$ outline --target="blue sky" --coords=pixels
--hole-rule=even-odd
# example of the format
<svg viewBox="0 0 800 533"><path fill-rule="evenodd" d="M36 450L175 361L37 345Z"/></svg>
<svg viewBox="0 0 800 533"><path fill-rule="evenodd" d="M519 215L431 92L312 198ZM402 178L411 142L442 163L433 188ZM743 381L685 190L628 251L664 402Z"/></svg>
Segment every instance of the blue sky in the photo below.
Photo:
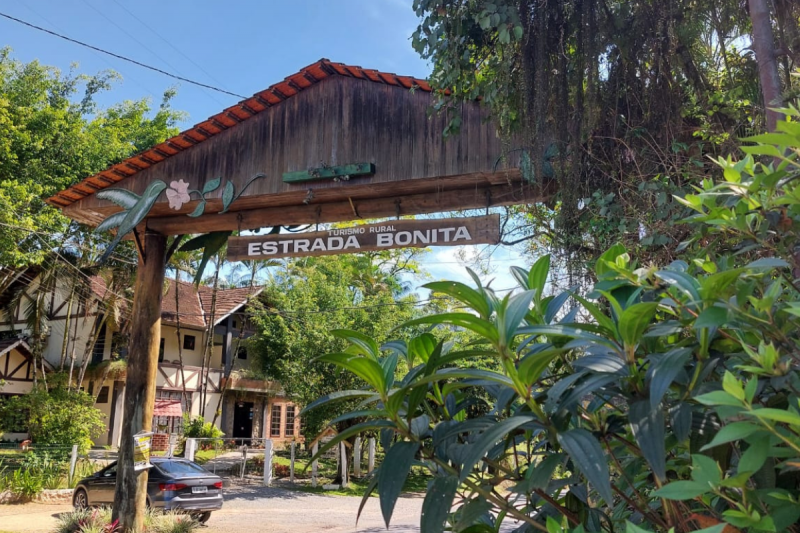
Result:
<svg viewBox="0 0 800 533"><path fill-rule="evenodd" d="M70 37L196 81L248 97L323 57L334 61L424 78L430 75L430 67L411 47L410 38L418 22L409 0L295 0L280 2L269 0L188 1L118 0L38 0L0 3L0 11ZM67 71L74 66L78 72L92 74L112 68L124 78L99 100L104 106L126 99L151 98L156 105L167 87L179 89L172 106L190 114L180 128L186 128L237 102L239 98L196 87L26 27L0 17L0 46L11 46L15 58L25 62L35 60ZM433 248L422 263L432 277L469 281L457 248ZM500 248L491 255L498 289L514 285L506 274L510 264L523 264L516 252ZM467 248L467 257L477 252Z"/></svg>

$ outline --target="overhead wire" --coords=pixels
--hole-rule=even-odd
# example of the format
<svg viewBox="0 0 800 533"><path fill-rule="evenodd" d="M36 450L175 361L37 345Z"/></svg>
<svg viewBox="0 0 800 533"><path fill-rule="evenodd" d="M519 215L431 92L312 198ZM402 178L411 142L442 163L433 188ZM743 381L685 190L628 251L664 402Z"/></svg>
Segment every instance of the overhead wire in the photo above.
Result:
<svg viewBox="0 0 800 533"><path fill-rule="evenodd" d="M242 99L247 97L211 85L199 82L171 73L159 68L151 66L136 60L104 49L64 35L31 23L0 11L0 16L31 28L96 51L141 67L184 82Z"/></svg>
<svg viewBox="0 0 800 533"><path fill-rule="evenodd" d="M180 70L147 46L147 45L130 33L123 27L115 22L115 21L86 0L82 0L82 2L97 13L111 24L138 44L148 52L161 61L171 69L181 75ZM216 103L224 106L226 104L212 95L203 91L204 94L216 102Z"/></svg>

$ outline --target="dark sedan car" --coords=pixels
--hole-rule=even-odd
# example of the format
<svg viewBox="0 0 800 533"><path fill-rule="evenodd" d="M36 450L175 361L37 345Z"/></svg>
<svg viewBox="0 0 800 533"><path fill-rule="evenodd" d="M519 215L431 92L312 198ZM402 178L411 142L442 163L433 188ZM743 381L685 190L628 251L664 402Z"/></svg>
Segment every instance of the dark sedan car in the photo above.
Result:
<svg viewBox="0 0 800 533"><path fill-rule="evenodd" d="M147 494L147 507L185 511L194 516L202 523L208 520L212 511L219 510L223 503L222 488L223 484L221 478L209 472L193 462L179 458L151 457L153 466L149 471ZM108 505L113 504L117 467L116 462L91 476L81 480L73 491L73 505L77 508Z"/></svg>

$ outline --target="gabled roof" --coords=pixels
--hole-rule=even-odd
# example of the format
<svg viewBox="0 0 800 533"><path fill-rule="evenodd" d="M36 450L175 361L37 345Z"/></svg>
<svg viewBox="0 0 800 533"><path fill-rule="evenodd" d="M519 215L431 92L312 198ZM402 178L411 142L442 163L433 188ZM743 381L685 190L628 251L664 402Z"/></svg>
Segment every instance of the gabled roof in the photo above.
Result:
<svg viewBox="0 0 800 533"><path fill-rule="evenodd" d="M14 349L28 359L32 361L33 357L32 352L30 347L24 339L14 338L6 339L0 340L0 356L2 356ZM42 357L40 364L44 365L46 371L53 371L54 367Z"/></svg>
<svg viewBox="0 0 800 533"><path fill-rule="evenodd" d="M176 325L178 314L176 310L175 292L177 286L181 325L188 327L206 328L211 317L213 287L201 286L197 289L191 283L169 279L167 291L162 298L162 322ZM219 323L260 293L264 287L255 286L251 288L218 289L214 317L214 325Z"/></svg>
<svg viewBox="0 0 800 533"><path fill-rule="evenodd" d="M112 166L105 170L87 178L47 199L47 203L59 208L64 208L98 191L113 185L149 167L190 148L232 127L271 107L278 105L302 91L332 76L341 76L370 81L376 83L431 92L432 88L427 81L409 76L404 76L332 62L323 58L264 90L230 107L168 140Z"/></svg>

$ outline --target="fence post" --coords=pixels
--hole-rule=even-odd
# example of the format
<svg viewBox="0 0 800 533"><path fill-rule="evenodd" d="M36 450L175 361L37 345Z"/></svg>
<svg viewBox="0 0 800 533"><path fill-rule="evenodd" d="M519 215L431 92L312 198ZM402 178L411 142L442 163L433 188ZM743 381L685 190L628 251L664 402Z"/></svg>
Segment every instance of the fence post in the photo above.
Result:
<svg viewBox="0 0 800 533"><path fill-rule="evenodd" d="M295 451L296 443L293 441L290 446L290 483L294 483L295 460Z"/></svg>
<svg viewBox="0 0 800 533"><path fill-rule="evenodd" d="M242 464L240 476L240 479L243 479L245 474L247 457L248 448L247 445L243 445L242 450Z"/></svg>
<svg viewBox="0 0 800 533"><path fill-rule="evenodd" d="M318 482L318 461L315 459L312 463L312 470L311 479L312 487L316 487ZM318 443L315 442L312 447L312 457L318 453Z"/></svg>
<svg viewBox="0 0 800 533"><path fill-rule="evenodd" d="M368 473L372 473L374 469L375 463L375 453L376 441L374 437L368 439Z"/></svg>
<svg viewBox="0 0 800 533"><path fill-rule="evenodd" d="M361 478L361 436L356 436L354 443L354 461L353 463L354 477Z"/></svg>
<svg viewBox="0 0 800 533"><path fill-rule="evenodd" d="M264 474L263 481L265 486L270 486L272 479L273 453L273 442L270 440L266 440L264 444Z"/></svg>
<svg viewBox="0 0 800 533"><path fill-rule="evenodd" d="M346 453L346 449L344 441L340 442L340 451L342 480L341 487L343 489L347 487L348 483L348 467Z"/></svg>
<svg viewBox="0 0 800 533"><path fill-rule="evenodd" d="M184 457L190 461L194 461L195 454L196 448L196 440L193 438L187 438L185 444Z"/></svg>
<svg viewBox="0 0 800 533"><path fill-rule="evenodd" d="M75 473L76 466L78 454L78 444L73 445L71 455L69 470L69 478L70 482L73 480Z"/></svg>

